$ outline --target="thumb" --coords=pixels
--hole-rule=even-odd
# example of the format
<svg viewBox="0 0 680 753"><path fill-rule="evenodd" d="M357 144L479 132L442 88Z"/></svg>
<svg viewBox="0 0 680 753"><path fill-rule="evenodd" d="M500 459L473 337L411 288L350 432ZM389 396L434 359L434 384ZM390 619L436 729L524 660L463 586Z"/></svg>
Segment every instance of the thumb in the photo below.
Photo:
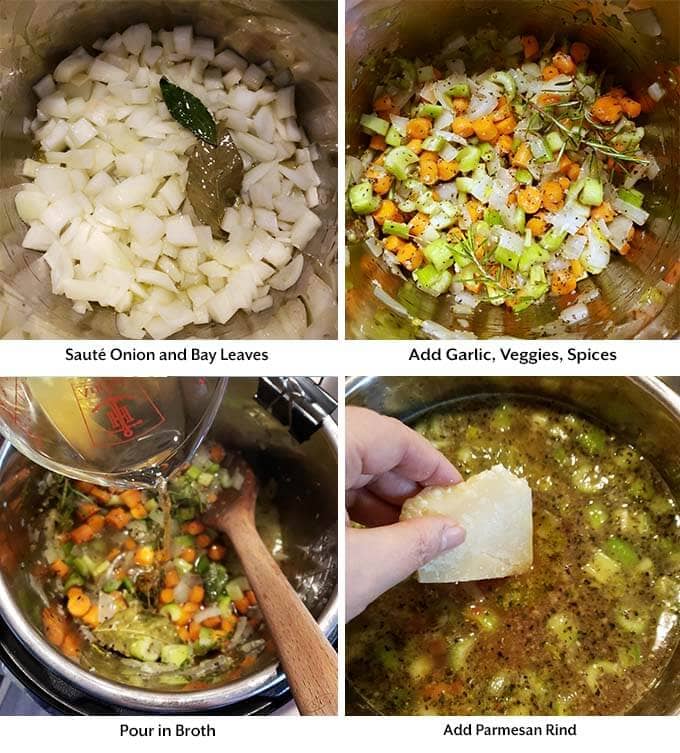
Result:
<svg viewBox="0 0 680 753"><path fill-rule="evenodd" d="M392 525L366 529L347 529L346 582L346 620L351 619L362 612L376 598L440 554L461 544L465 538L465 531L453 519L442 516L430 516L398 522Z"/></svg>

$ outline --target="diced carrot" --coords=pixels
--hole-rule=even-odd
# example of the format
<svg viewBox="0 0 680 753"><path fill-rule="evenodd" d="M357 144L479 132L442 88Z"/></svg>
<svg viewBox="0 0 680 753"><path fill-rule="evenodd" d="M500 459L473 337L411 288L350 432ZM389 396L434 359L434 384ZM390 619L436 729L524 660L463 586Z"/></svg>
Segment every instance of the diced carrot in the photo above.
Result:
<svg viewBox="0 0 680 753"><path fill-rule="evenodd" d="M203 601L205 596L205 592L204 588L200 585L196 585L191 588L189 596L189 601L196 604L200 605Z"/></svg>
<svg viewBox="0 0 680 753"><path fill-rule="evenodd" d="M214 442L211 446L209 452L209 456L212 462L220 464L224 459L226 455L226 450L220 443Z"/></svg>
<svg viewBox="0 0 680 753"><path fill-rule="evenodd" d="M211 539L209 535L204 533L197 536L196 541L197 546L201 548L206 548L210 545ZM396 237L395 235L390 237Z"/></svg>
<svg viewBox="0 0 680 753"><path fill-rule="evenodd" d="M243 659L240 666L244 669L247 669L253 666L256 662L256 658L253 654L249 654Z"/></svg>
<svg viewBox="0 0 680 753"><path fill-rule="evenodd" d="M90 495L96 499L104 503L108 503L111 497L111 493L106 489L99 487L93 487L91 491L90 490Z"/></svg>
<svg viewBox="0 0 680 753"><path fill-rule="evenodd" d="M140 520L145 518L148 516L148 512L142 503L129 508L130 509L130 513L135 520Z"/></svg>
<svg viewBox="0 0 680 753"><path fill-rule="evenodd" d="M182 626L177 626L177 633L180 639L185 642L191 641L189 631L186 627Z"/></svg>
<svg viewBox="0 0 680 753"><path fill-rule="evenodd" d="M183 531L188 534L193 536L197 536L205 531L205 526L201 521L197 520L187 521L183 526Z"/></svg>
<svg viewBox="0 0 680 753"><path fill-rule="evenodd" d="M67 630L67 623L66 618L57 611L56 607L45 607L42 612L42 621L45 634L49 642L58 647L63 643Z"/></svg>
<svg viewBox="0 0 680 753"><path fill-rule="evenodd" d="M222 560L226 554L226 549L224 546L217 544L212 544L208 550L208 556L211 560L216 561Z"/></svg>
<svg viewBox="0 0 680 753"><path fill-rule="evenodd" d="M618 251L620 255L625 256L630 252L631 248L631 246L629 242L625 242L622 246Z"/></svg>
<svg viewBox="0 0 680 753"><path fill-rule="evenodd" d="M181 553L181 558L187 562L193 564L196 558L196 550L192 547L186 547Z"/></svg>
<svg viewBox="0 0 680 753"><path fill-rule="evenodd" d="M78 656L80 649L80 638L76 632L72 631L66 635L62 644L61 645L61 650L68 658L75 658Z"/></svg>
<svg viewBox="0 0 680 753"><path fill-rule="evenodd" d="M370 148L379 151L384 151L387 146L386 141L384 136L380 134L373 134L370 140L369 145Z"/></svg>
<svg viewBox="0 0 680 753"><path fill-rule="evenodd" d="M581 171L581 166L577 163L572 163L569 168L567 175L570 181L574 181L578 179Z"/></svg>
<svg viewBox="0 0 680 753"><path fill-rule="evenodd" d="M593 219L601 219L606 222L610 222L614 219L615 215L610 203L605 201L601 204L591 209L590 217Z"/></svg>
<svg viewBox="0 0 680 753"><path fill-rule="evenodd" d="M532 155L529 145L525 142L520 144L512 158L512 165L525 168L529 165Z"/></svg>
<svg viewBox="0 0 680 753"><path fill-rule="evenodd" d="M471 199L466 202L465 206L467 211L470 218L473 222L481 219L483 215L483 209L481 203L475 199Z"/></svg>
<svg viewBox="0 0 680 753"><path fill-rule="evenodd" d="M221 619L219 616L215 616L206 619L202 621L202 625L209 628L213 629L220 628L221 624Z"/></svg>
<svg viewBox="0 0 680 753"><path fill-rule="evenodd" d="M540 236L544 234L547 228L546 222L542 219L538 217L533 217L526 222L526 227L531 231L533 236Z"/></svg>
<svg viewBox="0 0 680 753"><path fill-rule="evenodd" d="M412 217L408 224L410 233L417 236L422 234L429 224L429 216L423 212L419 212Z"/></svg>
<svg viewBox="0 0 680 753"><path fill-rule="evenodd" d="M472 122L472 127L476 135L481 141L490 142L495 140L498 136L499 132L491 117L489 116L485 116Z"/></svg>
<svg viewBox="0 0 680 753"><path fill-rule="evenodd" d="M424 255L420 249L412 243L405 243L399 250L397 253L397 261L410 271L413 271L419 268L422 264L424 260Z"/></svg>
<svg viewBox="0 0 680 753"><path fill-rule="evenodd" d="M92 605L90 599L84 592L80 591L80 593L75 593L69 597L67 604L67 609L69 613L75 617L83 617L90 609Z"/></svg>
<svg viewBox="0 0 680 753"><path fill-rule="evenodd" d="M137 544L135 540L131 537L129 537L124 540L123 545L124 549L128 551L131 551L136 549L137 548Z"/></svg>
<svg viewBox="0 0 680 753"><path fill-rule="evenodd" d="M100 533L103 529L105 524L105 519L103 515L99 514L95 514L88 519L87 523L94 532L96 534Z"/></svg>
<svg viewBox="0 0 680 753"><path fill-rule="evenodd" d="M590 48L584 43L577 41L571 44L570 51L571 57L576 64L578 64L586 61L590 54Z"/></svg>
<svg viewBox="0 0 680 753"><path fill-rule="evenodd" d="M461 694L465 687L461 680L455 680L451 682L435 682L429 683L422 688L421 694L425 701L437 701L444 697L452 697Z"/></svg>
<svg viewBox="0 0 680 753"><path fill-rule="evenodd" d="M84 521L93 515L99 512L99 506L94 503L90 502L83 502L78 505L77 512L77 516L79 520Z"/></svg>
<svg viewBox="0 0 680 753"><path fill-rule="evenodd" d="M557 270L551 274L551 291L557 295L565 295L575 290L577 281L576 278L571 269L565 268L566 269Z"/></svg>
<svg viewBox="0 0 680 753"><path fill-rule="evenodd" d="M173 588L163 588L160 593L159 597L161 604L171 604L174 600L174 592Z"/></svg>
<svg viewBox="0 0 680 753"><path fill-rule="evenodd" d="M376 194L380 195L384 195L388 193L392 186L393 182L393 178L388 174L383 174L372 181L373 189Z"/></svg>
<svg viewBox="0 0 680 753"><path fill-rule="evenodd" d="M568 177L562 175L558 177L557 182L565 192L567 190L571 182Z"/></svg>
<svg viewBox="0 0 680 753"><path fill-rule="evenodd" d="M455 161L451 161L439 160L437 164L438 177L440 181L450 181L456 176L459 171L459 164Z"/></svg>
<svg viewBox="0 0 680 753"><path fill-rule="evenodd" d="M499 138L496 143L496 148L499 154L507 154L511 153L512 149L512 140L511 136L506 134L502 134Z"/></svg>
<svg viewBox="0 0 680 753"><path fill-rule="evenodd" d="M432 160L432 152L424 152L420 155L419 166L419 174L421 182L425 185L432 186L438 181L438 171L436 158L436 154Z"/></svg>
<svg viewBox="0 0 680 753"><path fill-rule="evenodd" d="M394 235L390 235L383 239L383 244L385 248L395 254L401 247L405 245L406 241Z"/></svg>
<svg viewBox="0 0 680 753"><path fill-rule="evenodd" d="M497 123L510 117L513 113L509 106L508 102L505 96L500 96L496 105L496 106L490 116L494 123Z"/></svg>
<svg viewBox="0 0 680 753"><path fill-rule="evenodd" d="M539 190L532 185L518 191L518 206L526 212L532 214L538 211L541 206L541 195Z"/></svg>
<svg viewBox="0 0 680 753"><path fill-rule="evenodd" d="M553 56L552 60L559 73L570 76L576 72L576 65L570 55L562 51L558 51Z"/></svg>
<svg viewBox="0 0 680 753"><path fill-rule="evenodd" d="M560 159L558 165L558 169L561 174L567 174L571 165L573 164L572 160L565 153Z"/></svg>
<svg viewBox="0 0 680 753"><path fill-rule="evenodd" d="M571 260L570 264L572 272L576 278L580 277L583 273L584 269L582 264L579 259Z"/></svg>
<svg viewBox="0 0 680 753"><path fill-rule="evenodd" d="M670 268L663 278L664 282L674 286L680 279L680 259Z"/></svg>
<svg viewBox="0 0 680 753"><path fill-rule="evenodd" d="M622 113L622 109L621 101L610 94L600 97L596 100L591 109L592 114L594 118L601 122L610 124L615 123L620 119Z"/></svg>
<svg viewBox="0 0 680 753"><path fill-rule="evenodd" d="M249 603L253 606L257 604L257 600L255 592L252 590L249 590L245 591L244 596L248 599Z"/></svg>
<svg viewBox="0 0 680 753"><path fill-rule="evenodd" d="M513 133L517 125L516 119L512 115L497 123L496 126L499 134L504 135L508 135Z"/></svg>
<svg viewBox="0 0 680 753"><path fill-rule="evenodd" d="M198 621L193 620L189 627L189 636L192 641L198 640L200 633L201 627L201 623L197 622Z"/></svg>
<svg viewBox="0 0 680 753"><path fill-rule="evenodd" d="M557 181L549 181L542 185L542 199L543 205L548 211L555 212L560 210L564 203L563 189Z"/></svg>
<svg viewBox="0 0 680 753"><path fill-rule="evenodd" d="M549 81L553 79L559 75L559 71L555 65L550 64L545 66L542 72L542 77L544 81Z"/></svg>
<svg viewBox="0 0 680 753"><path fill-rule="evenodd" d="M451 101L452 108L456 114L460 115L468 109L469 105L469 99L461 97L455 97Z"/></svg>
<svg viewBox="0 0 680 753"><path fill-rule="evenodd" d="M540 50L539 44L537 38L533 35L524 35L520 37L525 60L530 61L534 60L538 57Z"/></svg>
<svg viewBox="0 0 680 753"><path fill-rule="evenodd" d="M471 120L466 116L461 115L453 119L451 126L451 131L464 138L467 138L473 135L474 129Z"/></svg>
<svg viewBox="0 0 680 753"><path fill-rule="evenodd" d="M402 217L395 203L389 199L383 199L377 211L373 215L376 222L381 226L386 220L401 221Z"/></svg>
<svg viewBox="0 0 680 753"><path fill-rule="evenodd" d="M147 567L153 565L155 557L154 549L150 546L146 545L138 548L134 556L134 563L140 566Z"/></svg>
<svg viewBox="0 0 680 753"><path fill-rule="evenodd" d="M86 614L82 617L82 621L90 628L95 628L99 623L99 607L95 604L90 607Z"/></svg>
<svg viewBox="0 0 680 753"><path fill-rule="evenodd" d="M91 483L83 481L76 481L74 484L75 488L81 492L86 495L90 494L91 490L95 488L95 485Z"/></svg>
<svg viewBox="0 0 680 753"><path fill-rule="evenodd" d="M235 615L229 615L222 618L221 623L221 629L228 634L232 632L235 627L238 620Z"/></svg>
<svg viewBox="0 0 680 753"><path fill-rule="evenodd" d="M537 100L538 104L544 106L548 106L556 104L562 101L562 97L559 93L551 92L544 92L538 96Z"/></svg>
<svg viewBox="0 0 680 753"><path fill-rule="evenodd" d="M432 122L429 118L423 117L417 117L409 120L407 124L407 134L408 138L425 139L429 134L432 126Z"/></svg>
<svg viewBox="0 0 680 753"><path fill-rule="evenodd" d="M621 106L626 116L630 118L637 118L640 114L642 109L641 104L633 99L628 97L621 98Z"/></svg>
<svg viewBox="0 0 680 753"><path fill-rule="evenodd" d="M105 520L108 525L119 530L123 530L131 520L131 515L127 511L120 507L117 507L110 510L106 516Z"/></svg>
<svg viewBox="0 0 680 753"><path fill-rule="evenodd" d="M88 523L84 523L84 524L72 530L70 534L71 539L74 543L79 544L85 543L89 541L94 537L95 533Z"/></svg>
<svg viewBox="0 0 680 753"><path fill-rule="evenodd" d="M68 574L70 570L69 566L62 559L58 559L51 563L50 569L60 578L65 578Z"/></svg>
<svg viewBox="0 0 680 753"><path fill-rule="evenodd" d="M233 602L236 609L241 615L245 615L250 607L250 603L245 596L240 599L238 599Z"/></svg>
<svg viewBox="0 0 680 753"><path fill-rule="evenodd" d="M167 588L173 588L178 585L180 579L177 570L173 569L166 570L164 574L164 586Z"/></svg>
<svg viewBox="0 0 680 753"><path fill-rule="evenodd" d="M143 503L143 499L141 491L135 489L131 489L125 491L120 494L120 500L131 509Z"/></svg>
<svg viewBox="0 0 680 753"><path fill-rule="evenodd" d="M406 146L417 155L421 154L422 148L422 139L411 139Z"/></svg>
<svg viewBox="0 0 680 753"><path fill-rule="evenodd" d="M373 103L373 108L374 112L378 113L385 112L390 113L393 107L393 102L390 96L385 94L377 98Z"/></svg>

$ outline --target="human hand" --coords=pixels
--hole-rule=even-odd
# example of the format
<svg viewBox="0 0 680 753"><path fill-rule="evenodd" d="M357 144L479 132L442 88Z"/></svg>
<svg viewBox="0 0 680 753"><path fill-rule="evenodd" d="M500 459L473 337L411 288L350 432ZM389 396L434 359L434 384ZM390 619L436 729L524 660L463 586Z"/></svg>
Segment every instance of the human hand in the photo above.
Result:
<svg viewBox="0 0 680 753"><path fill-rule="evenodd" d="M377 597L441 553L462 544L466 533L453 519L442 516L431 516L399 522L399 514L404 501L418 493L425 486L457 484L463 479L449 461L419 434L399 421L363 408L349 407L346 413L346 502L353 521L367 525L364 529L347 528L346 587L346 615L347 621L359 614Z"/></svg>

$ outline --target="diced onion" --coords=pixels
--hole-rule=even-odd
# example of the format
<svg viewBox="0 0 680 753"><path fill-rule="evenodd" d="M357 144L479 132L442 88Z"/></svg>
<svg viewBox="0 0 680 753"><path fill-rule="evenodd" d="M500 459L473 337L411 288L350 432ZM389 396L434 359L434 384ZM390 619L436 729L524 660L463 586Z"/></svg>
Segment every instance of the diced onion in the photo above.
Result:
<svg viewBox="0 0 680 753"><path fill-rule="evenodd" d="M649 213L642 209L621 200L618 198L613 201L612 206L613 208L638 225L643 225L649 217Z"/></svg>
<svg viewBox="0 0 680 753"><path fill-rule="evenodd" d="M559 316L561 320L567 323L573 324L587 319L589 314L587 306L582 303L578 303L566 308L561 311Z"/></svg>

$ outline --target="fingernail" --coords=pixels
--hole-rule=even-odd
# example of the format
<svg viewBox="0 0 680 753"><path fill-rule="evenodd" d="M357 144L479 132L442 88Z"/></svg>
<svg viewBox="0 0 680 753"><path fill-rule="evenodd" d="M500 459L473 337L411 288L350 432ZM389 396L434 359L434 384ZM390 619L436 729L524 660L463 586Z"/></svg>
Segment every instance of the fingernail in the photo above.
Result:
<svg viewBox="0 0 680 753"><path fill-rule="evenodd" d="M465 531L462 527L455 525L446 526L442 532L441 545L441 551L445 551L460 545L465 539Z"/></svg>

